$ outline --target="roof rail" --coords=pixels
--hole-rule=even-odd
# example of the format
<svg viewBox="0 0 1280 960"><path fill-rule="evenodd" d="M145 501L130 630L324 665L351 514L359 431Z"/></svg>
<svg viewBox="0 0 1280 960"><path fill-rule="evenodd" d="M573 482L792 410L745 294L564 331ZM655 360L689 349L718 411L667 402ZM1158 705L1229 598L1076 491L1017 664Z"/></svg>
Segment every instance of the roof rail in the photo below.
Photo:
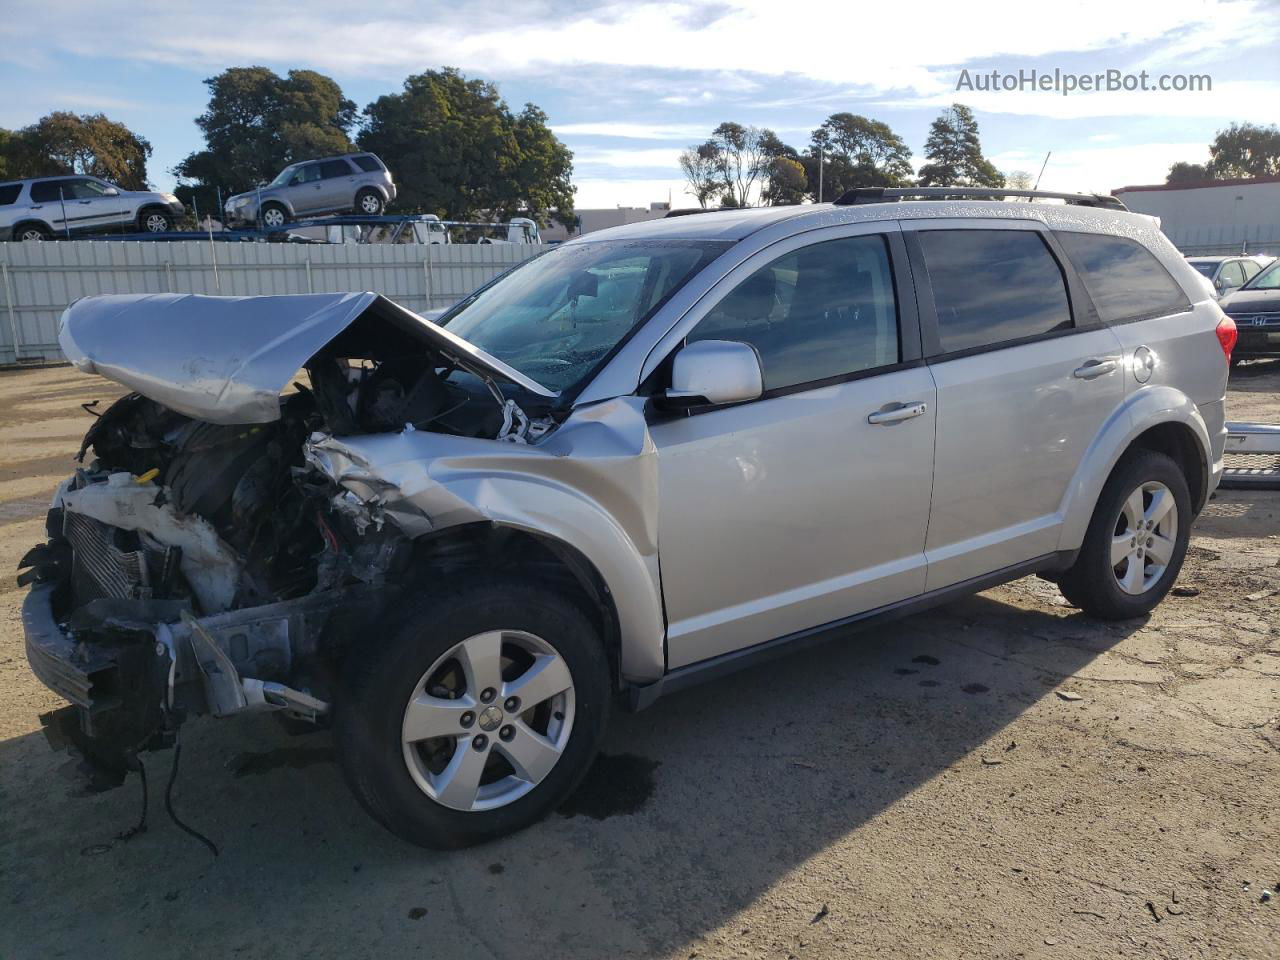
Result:
<svg viewBox="0 0 1280 960"><path fill-rule="evenodd" d="M1047 191L978 187L906 187L900 188L864 187L849 190L835 201L835 205L852 205L889 202L911 199L1002 199L1010 197L1056 199L1064 201L1068 204L1122 210L1128 209L1119 198L1109 195L1069 193Z"/></svg>

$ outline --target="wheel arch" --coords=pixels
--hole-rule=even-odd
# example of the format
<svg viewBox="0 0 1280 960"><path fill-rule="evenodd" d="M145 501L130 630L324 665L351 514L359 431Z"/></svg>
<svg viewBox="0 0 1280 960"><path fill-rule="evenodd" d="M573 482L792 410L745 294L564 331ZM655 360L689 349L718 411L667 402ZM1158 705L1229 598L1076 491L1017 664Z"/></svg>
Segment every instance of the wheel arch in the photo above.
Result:
<svg viewBox="0 0 1280 960"><path fill-rule="evenodd" d="M1131 449L1148 449L1167 454L1178 463L1187 479L1195 514L1202 509L1211 491L1212 447L1207 426L1195 403L1182 392L1167 386L1144 388L1131 395L1106 423L1084 456L1064 499L1061 514L1064 520L1058 549L1071 550L1081 546L1096 503L1107 480L1122 457Z"/></svg>
<svg viewBox="0 0 1280 960"><path fill-rule="evenodd" d="M55 232L51 225L39 219L29 217L16 223L12 228L11 233L11 237L16 239L20 231L24 228L31 226L39 227L43 231L46 236L53 236Z"/></svg>

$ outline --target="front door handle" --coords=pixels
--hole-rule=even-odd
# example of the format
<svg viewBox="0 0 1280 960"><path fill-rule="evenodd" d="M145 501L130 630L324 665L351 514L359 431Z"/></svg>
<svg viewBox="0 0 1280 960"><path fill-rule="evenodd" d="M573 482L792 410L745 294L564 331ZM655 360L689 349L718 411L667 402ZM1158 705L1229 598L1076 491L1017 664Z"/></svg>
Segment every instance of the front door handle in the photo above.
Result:
<svg viewBox="0 0 1280 960"><path fill-rule="evenodd" d="M1090 359L1073 371L1073 376L1078 379L1090 380L1111 373L1119 366L1119 357L1103 357Z"/></svg>
<svg viewBox="0 0 1280 960"><path fill-rule="evenodd" d="M880 410L868 415L867 422L873 425L885 425L899 422L921 416L927 412L927 403L917 401L912 402L893 404L889 408Z"/></svg>

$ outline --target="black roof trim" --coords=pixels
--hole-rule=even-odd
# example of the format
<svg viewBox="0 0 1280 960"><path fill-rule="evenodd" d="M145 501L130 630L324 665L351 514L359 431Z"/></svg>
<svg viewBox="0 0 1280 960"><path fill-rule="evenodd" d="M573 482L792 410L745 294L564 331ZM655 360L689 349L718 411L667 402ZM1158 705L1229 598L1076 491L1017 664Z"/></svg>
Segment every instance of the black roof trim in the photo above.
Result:
<svg viewBox="0 0 1280 960"><path fill-rule="evenodd" d="M866 187L849 190L834 202L839 206L889 202L914 199L1003 199L1011 197L1054 199L1063 200L1069 204L1118 210L1127 210L1126 206L1116 197L1098 194L1086 194L1045 191L976 187L907 187L901 188Z"/></svg>

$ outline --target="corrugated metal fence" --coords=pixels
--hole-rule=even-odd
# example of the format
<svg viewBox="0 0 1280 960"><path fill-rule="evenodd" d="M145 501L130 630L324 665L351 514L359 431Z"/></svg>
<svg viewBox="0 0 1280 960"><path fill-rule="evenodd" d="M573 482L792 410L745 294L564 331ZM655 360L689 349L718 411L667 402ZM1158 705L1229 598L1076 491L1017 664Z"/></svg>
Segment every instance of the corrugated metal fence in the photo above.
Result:
<svg viewBox="0 0 1280 960"><path fill-rule="evenodd" d="M313 245L301 244L104 241L0 243L0 296L4 313L0 317L0 365L63 359L57 345L57 319L68 304L82 296L113 293L193 293L231 296L295 294L313 292L377 291L417 312L451 305L499 273L545 249L530 245Z"/></svg>

